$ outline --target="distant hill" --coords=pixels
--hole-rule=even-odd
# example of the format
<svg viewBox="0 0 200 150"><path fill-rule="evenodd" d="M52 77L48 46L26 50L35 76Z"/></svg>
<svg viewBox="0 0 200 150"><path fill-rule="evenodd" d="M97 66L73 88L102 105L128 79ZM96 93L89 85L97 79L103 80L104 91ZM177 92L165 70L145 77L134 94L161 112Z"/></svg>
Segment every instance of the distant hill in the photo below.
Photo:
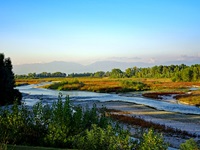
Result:
<svg viewBox="0 0 200 150"><path fill-rule="evenodd" d="M36 72L36 73L47 72L58 72L56 71L67 73L65 74L76 73L92 72L101 71L110 71L114 68L118 68L122 70L123 71L128 68L136 66L139 67L151 67L157 65L172 65L172 64L176 65L183 64L190 65L195 64L199 64L200 62L199 60L195 60L197 61L173 61L165 62L161 64L152 63L136 62L127 62L107 61L99 61L86 66L76 63L72 62L56 61L48 63L40 63L28 64L18 65L14 65L13 68L15 74L26 74Z"/></svg>

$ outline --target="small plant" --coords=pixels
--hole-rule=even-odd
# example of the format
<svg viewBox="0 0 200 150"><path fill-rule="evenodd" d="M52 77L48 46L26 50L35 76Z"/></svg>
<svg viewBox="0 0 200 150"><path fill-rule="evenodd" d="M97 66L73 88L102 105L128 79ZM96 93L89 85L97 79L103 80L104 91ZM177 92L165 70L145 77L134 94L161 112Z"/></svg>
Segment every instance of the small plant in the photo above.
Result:
<svg viewBox="0 0 200 150"><path fill-rule="evenodd" d="M4 136L6 136L5 131L0 131L1 140L0 141L0 150L7 150L7 138Z"/></svg>
<svg viewBox="0 0 200 150"><path fill-rule="evenodd" d="M160 134L153 131L153 129L151 129L146 133L144 133L141 139L137 149L140 150L167 150L168 146L168 144L164 142L163 136Z"/></svg>
<svg viewBox="0 0 200 150"><path fill-rule="evenodd" d="M185 143L182 143L180 146L180 150L200 150L200 146L199 148L197 144L194 140L194 139L191 138L191 139L185 141Z"/></svg>
<svg viewBox="0 0 200 150"><path fill-rule="evenodd" d="M133 144L131 140L130 139L130 133L127 131L118 130L116 129L109 125L104 129L96 126L97 125L92 125L92 126L91 130L86 130L84 134L84 135L79 137L77 142L78 148L88 150L117 150L121 149L126 150L130 150L133 146Z"/></svg>

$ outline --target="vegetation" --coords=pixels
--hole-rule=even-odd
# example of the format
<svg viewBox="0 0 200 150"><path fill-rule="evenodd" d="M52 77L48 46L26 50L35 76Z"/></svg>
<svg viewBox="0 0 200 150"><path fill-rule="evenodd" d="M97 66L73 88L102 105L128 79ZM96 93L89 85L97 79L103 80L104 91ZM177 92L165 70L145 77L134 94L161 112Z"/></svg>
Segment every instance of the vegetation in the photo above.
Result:
<svg viewBox="0 0 200 150"><path fill-rule="evenodd" d="M149 88L149 86L141 82L131 81L133 80L128 80L122 79L124 80L109 79L101 78L103 79L95 78L83 79L79 78L79 81L76 77L76 79L66 79L60 82L56 82L46 86L43 87L46 88L60 90L80 90L98 92L122 92L137 91L141 91L148 90Z"/></svg>
<svg viewBox="0 0 200 150"><path fill-rule="evenodd" d="M123 89L123 90L127 92L128 91L140 91L149 90L149 86L146 84L142 82L137 82L129 80L123 80L121 81Z"/></svg>
<svg viewBox="0 0 200 150"><path fill-rule="evenodd" d="M186 104L198 106L200 106L200 91L198 90L196 91L192 91L188 93L175 96L175 98L179 100L179 102Z"/></svg>
<svg viewBox="0 0 200 150"><path fill-rule="evenodd" d="M78 90L85 85L81 82L78 81L80 80L75 79L74 80L70 80L68 81L64 80L66 81L56 82L55 83L45 86L50 89L65 90Z"/></svg>
<svg viewBox="0 0 200 150"><path fill-rule="evenodd" d="M144 133L137 148L139 150L166 150L168 148L168 144L164 142L163 137L162 135L155 132L151 129L147 132L149 133Z"/></svg>
<svg viewBox="0 0 200 150"><path fill-rule="evenodd" d="M191 66L187 66L183 64L179 65L177 65L163 66L163 65L146 68L139 68L135 67L126 69L125 74L125 76L130 77L147 78L171 78L173 82L174 81L181 81L186 82L195 81L199 81L200 79L200 65L198 64L193 65Z"/></svg>
<svg viewBox="0 0 200 150"><path fill-rule="evenodd" d="M49 78L62 77L66 77L66 74L61 72L57 72L51 73L47 72L43 72L38 74L34 73L30 73L27 75L15 75L15 78L18 79L30 79L45 78Z"/></svg>
<svg viewBox="0 0 200 150"><path fill-rule="evenodd" d="M36 104L31 108L27 108L25 105L19 106L15 103L11 108L5 107L0 110L0 129L5 129L0 131L0 144L1 148L6 148L8 144L16 145L39 146L51 147L64 148L87 149L85 150L94 149L109 149L113 150L122 149L127 149L127 150L139 147L139 149L145 145L149 144L146 138L151 141L157 141L148 146L150 149L154 149L156 147L163 149L167 149L166 144L161 136L151 130L142 136L139 142L132 140L129 130L125 130L117 124L111 121L106 115L104 108L98 111L95 105L91 109L87 108L84 109L80 107L73 107L70 103L69 97L66 97L66 99L64 102L61 93L58 98L58 101L54 102L52 106L48 105L43 105L41 102Z"/></svg>
<svg viewBox="0 0 200 150"><path fill-rule="evenodd" d="M68 74L68 77L92 77L93 75L93 73L71 73L73 74Z"/></svg>
<svg viewBox="0 0 200 150"><path fill-rule="evenodd" d="M59 90L77 90L86 91L101 92L105 93L112 92L118 93L121 92L144 91L149 90L143 94L143 96L151 98L160 99L162 99L162 96L172 94L178 95L173 98L175 98L181 102L187 104L199 106L200 100L200 94L199 92L200 82L181 82L183 81L176 82L172 82L171 79L161 78L118 78L100 77L102 78L94 77L79 77L77 78L50 78L28 79L16 79L16 85L33 84L37 84L41 82L52 82L52 85L43 86L45 87L43 88L47 88ZM191 86L192 87L196 87L196 91L190 91ZM192 94L187 94L189 92Z"/></svg>
<svg viewBox="0 0 200 150"><path fill-rule="evenodd" d="M18 90L14 89L15 85L14 75L12 69L12 64L10 58L6 58L3 56L5 55L0 53L0 106L8 104L12 104L16 99L19 104L22 97L21 94Z"/></svg>
<svg viewBox="0 0 200 150"><path fill-rule="evenodd" d="M195 139L188 139L190 140L186 140L184 144L183 142L180 146L180 150L199 150L200 148L194 140Z"/></svg>
<svg viewBox="0 0 200 150"><path fill-rule="evenodd" d="M187 66L183 64L179 65L172 65L168 66L162 65L145 68L137 68L139 67L127 68L123 73L123 71L117 68L112 69L110 72L98 71L94 73L74 73L68 74L68 77L101 77L120 78L133 78L131 77L138 78L170 78L172 81L177 82L181 81L183 82L200 81L200 65L198 64ZM66 75L65 73L57 72L51 74L51 73L44 72L39 74L34 73L30 73L27 75L18 75L14 76L18 79L25 78L37 78L56 77L65 77Z"/></svg>

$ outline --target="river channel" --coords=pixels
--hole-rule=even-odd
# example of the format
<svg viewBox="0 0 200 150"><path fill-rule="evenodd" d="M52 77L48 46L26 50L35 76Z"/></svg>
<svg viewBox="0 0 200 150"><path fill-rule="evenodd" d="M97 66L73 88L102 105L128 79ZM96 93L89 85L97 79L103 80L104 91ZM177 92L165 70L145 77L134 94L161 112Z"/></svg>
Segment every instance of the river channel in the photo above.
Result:
<svg viewBox="0 0 200 150"><path fill-rule="evenodd" d="M47 83L41 83L43 84L35 85L27 85L16 87L19 91L23 93L23 100L22 100L26 105L31 106L40 101L44 104L51 104L56 100L57 100L59 93L62 93L63 97L64 97L69 94L70 100L75 101L99 101L103 102L110 101L118 101L129 102L138 104L142 104L146 106L152 107L158 110L161 110L173 112L177 112L187 114L200 114L200 108L198 107L180 104L176 103L174 99L171 97L165 99L160 101L143 97L141 95L132 93L132 96L127 97L126 94L121 95L117 94L99 93L84 91L59 91L40 88L36 87Z"/></svg>

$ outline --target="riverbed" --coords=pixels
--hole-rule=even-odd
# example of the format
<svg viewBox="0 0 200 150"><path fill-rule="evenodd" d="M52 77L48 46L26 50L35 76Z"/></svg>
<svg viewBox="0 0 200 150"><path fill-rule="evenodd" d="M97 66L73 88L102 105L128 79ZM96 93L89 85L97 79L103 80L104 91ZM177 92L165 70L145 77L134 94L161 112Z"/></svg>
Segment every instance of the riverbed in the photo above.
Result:
<svg viewBox="0 0 200 150"><path fill-rule="evenodd" d="M26 85L17 87L18 90L23 93L23 99L22 101L27 105L31 106L35 104L36 102L41 101L45 104L45 103L50 104L54 101L57 100L59 93L62 93L63 97L67 96L65 95L69 95L71 101L83 101L94 102L92 101L101 102L115 101L128 102L137 104L141 104L158 110L162 110L172 112L176 112L186 114L200 114L200 108L195 106L191 106L177 103L177 101L171 96L166 97L162 100L159 101L155 99L152 99L144 97L140 94L129 93L123 94L118 94L102 93L98 93L86 91L60 91L41 88L37 87L48 83L40 83L42 84L34 85Z"/></svg>

